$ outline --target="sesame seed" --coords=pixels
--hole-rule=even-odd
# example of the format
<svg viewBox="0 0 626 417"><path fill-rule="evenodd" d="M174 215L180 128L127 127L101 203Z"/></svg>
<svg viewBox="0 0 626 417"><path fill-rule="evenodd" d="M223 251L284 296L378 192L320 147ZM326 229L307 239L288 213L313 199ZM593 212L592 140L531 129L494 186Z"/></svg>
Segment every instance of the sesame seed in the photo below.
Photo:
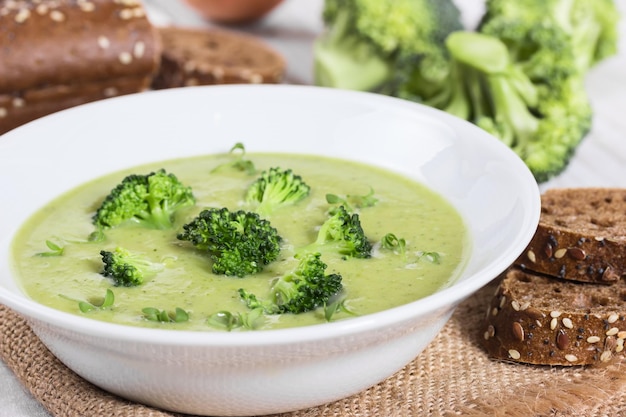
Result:
<svg viewBox="0 0 626 417"><path fill-rule="evenodd" d="M16 23L22 23L26 21L29 18L31 14L29 9L20 9L18 13L16 14L14 19Z"/></svg>
<svg viewBox="0 0 626 417"><path fill-rule="evenodd" d="M119 93L116 87L108 87L103 90L103 95L106 97L112 97L118 95Z"/></svg>
<svg viewBox="0 0 626 417"><path fill-rule="evenodd" d="M7 116L8 114L8 112L6 108L2 107L0 107L0 118L3 118Z"/></svg>
<svg viewBox="0 0 626 417"><path fill-rule="evenodd" d="M611 336L616 335L619 333L619 329L616 327L612 327L605 333L607 336Z"/></svg>
<svg viewBox="0 0 626 417"><path fill-rule="evenodd" d="M626 331L621 331L617 333L617 337L620 339L626 339Z"/></svg>
<svg viewBox="0 0 626 417"><path fill-rule="evenodd" d="M105 49L109 48L110 44L110 40L107 37L103 36L99 36L97 40L98 44L101 49Z"/></svg>
<svg viewBox="0 0 626 417"><path fill-rule="evenodd" d="M79 1L79 6L83 12L92 12L95 10L95 6L94 3L85 1L81 1L80 3Z"/></svg>
<svg viewBox="0 0 626 417"><path fill-rule="evenodd" d="M514 300L511 302L511 306L515 311L519 311L520 310L520 306L518 301Z"/></svg>
<svg viewBox="0 0 626 417"><path fill-rule="evenodd" d="M610 360L612 356L612 355L611 351L605 351L601 354L600 359L602 362L606 362Z"/></svg>
<svg viewBox="0 0 626 417"><path fill-rule="evenodd" d="M20 108L24 106L25 105L25 101L23 98L19 97L16 97L12 99L12 104L14 108Z"/></svg>
<svg viewBox="0 0 626 417"><path fill-rule="evenodd" d="M563 314L559 311L552 311L551 310L550 315L552 318L557 318L561 316L559 315Z"/></svg>
<svg viewBox="0 0 626 417"><path fill-rule="evenodd" d="M128 8L124 8L126 9L122 9L119 13L119 17L123 20L128 20L132 18L133 18L134 14L132 9Z"/></svg>
<svg viewBox="0 0 626 417"><path fill-rule="evenodd" d="M608 320L607 318L608 323L614 323L619 319L619 315L615 313L611 313L613 314L609 315Z"/></svg>
<svg viewBox="0 0 626 417"><path fill-rule="evenodd" d="M133 59L131 54L127 52L121 52L118 57L119 60L121 64L127 65L131 63Z"/></svg>
<svg viewBox="0 0 626 417"><path fill-rule="evenodd" d="M528 258L532 263L536 263L536 256L534 252L535 251L530 250L527 252L527 256Z"/></svg>
<svg viewBox="0 0 626 417"><path fill-rule="evenodd" d="M508 352L510 357L515 360L520 359L521 355L518 351L514 349L510 349Z"/></svg>
<svg viewBox="0 0 626 417"><path fill-rule="evenodd" d="M578 360L577 356L576 356L572 354L567 354L566 356L565 354L565 359L569 362L576 362Z"/></svg>
<svg viewBox="0 0 626 417"><path fill-rule="evenodd" d="M61 12L57 10L54 10L50 12L50 17L53 21L58 22L63 22L65 19L65 15Z"/></svg>
<svg viewBox="0 0 626 417"><path fill-rule="evenodd" d="M45 4L40 4L36 6L35 10L38 14L43 16L44 15L48 13L49 9L47 5Z"/></svg>
<svg viewBox="0 0 626 417"><path fill-rule="evenodd" d="M491 315L494 316L496 316L498 313L498 309L494 307L491 311Z"/></svg>
<svg viewBox="0 0 626 417"><path fill-rule="evenodd" d="M524 310L528 309L529 305L530 307L530 302L527 301L520 305L520 311L524 311Z"/></svg>
<svg viewBox="0 0 626 417"><path fill-rule="evenodd" d="M562 321L563 325L567 328L572 329L574 327L571 319L569 318L563 318Z"/></svg>
<svg viewBox="0 0 626 417"><path fill-rule="evenodd" d="M136 59L142 58L145 52L145 43L143 42L140 41L136 42L133 49L133 54Z"/></svg>
<svg viewBox="0 0 626 417"><path fill-rule="evenodd" d="M585 340L589 343L596 343L600 341L601 340L600 337L596 336L590 336Z"/></svg>
<svg viewBox="0 0 626 417"><path fill-rule="evenodd" d="M553 330L557 328L558 322L556 318L552 318L550 324L550 329Z"/></svg>
<svg viewBox="0 0 626 417"><path fill-rule="evenodd" d="M505 296L501 296L499 302L499 307L502 308L503 308L506 303L506 298Z"/></svg>
<svg viewBox="0 0 626 417"><path fill-rule="evenodd" d="M554 252L554 256L556 259L560 259L561 258L567 253L567 249L563 248L561 248Z"/></svg>

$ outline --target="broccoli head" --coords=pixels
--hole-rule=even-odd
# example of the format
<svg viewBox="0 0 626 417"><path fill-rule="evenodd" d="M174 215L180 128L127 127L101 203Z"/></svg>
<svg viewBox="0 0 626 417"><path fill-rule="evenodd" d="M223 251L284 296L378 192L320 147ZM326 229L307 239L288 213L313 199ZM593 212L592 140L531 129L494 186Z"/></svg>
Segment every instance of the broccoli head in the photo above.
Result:
<svg viewBox="0 0 626 417"><path fill-rule="evenodd" d="M450 72L445 82L440 83L436 94L427 99L425 103L470 121L497 137L516 152L527 165L539 182L543 182L561 172L566 166L572 154L589 129L592 113L580 74L569 74L562 72L548 82L527 74L525 64L514 60L506 44L498 38L481 33L460 31L450 34L445 43L451 57Z"/></svg>
<svg viewBox="0 0 626 417"><path fill-rule="evenodd" d="M174 174L167 173L162 169L145 175L132 174L124 178L106 197L92 218L92 222L97 228L102 230L117 226L123 223L131 221L149 227L159 229L165 229L173 227L173 216L181 208L195 205L195 198L190 187L184 186Z"/></svg>
<svg viewBox="0 0 626 417"><path fill-rule="evenodd" d="M422 74L425 79L440 78L445 62L443 42L449 33L462 28L459 11L452 0L325 0L323 18L327 29L324 34L317 39L314 46L314 63L315 81L317 85L366 91L382 89L399 74L404 73L398 69L415 60L424 61Z"/></svg>
<svg viewBox="0 0 626 417"><path fill-rule="evenodd" d="M113 279L115 286L124 286L129 287L143 284L145 278L153 275L159 272L163 269L163 264L152 262L142 255L132 253L124 248L118 247L113 251L102 250L100 253L104 266L101 274L106 277Z"/></svg>
<svg viewBox="0 0 626 417"><path fill-rule="evenodd" d="M307 253L301 257L298 264L294 270L276 279L271 286L271 296L266 300L260 300L253 294L248 292L244 289L239 290L240 297L244 300L250 309L261 309L268 314L277 314L290 313L297 314L313 310L326 304L330 298L342 290L342 276L338 274L325 274L327 266L322 260L320 253Z"/></svg>
<svg viewBox="0 0 626 417"><path fill-rule="evenodd" d="M346 258L371 258L372 245L366 236L362 227L358 213L349 213L344 206L341 205L330 210L329 215L325 222L321 226L317 235L316 241L311 244L299 249L297 253L316 252L334 252L339 254Z"/></svg>
<svg viewBox="0 0 626 417"><path fill-rule="evenodd" d="M310 188L299 175L294 174L291 169L283 170L277 167L273 167L268 170L263 171L260 176L248 187L245 199L247 203L251 204L256 206L256 211L263 214L268 214L281 207L294 204L309 196Z"/></svg>
<svg viewBox="0 0 626 417"><path fill-rule="evenodd" d="M617 28L619 13L613 0L487 0L486 10L477 29L481 32L499 38L507 45L514 61L523 63L525 73L532 78L538 76L549 82L550 78L542 76L553 72L585 72L595 64L617 52L618 35Z"/></svg>
<svg viewBox="0 0 626 417"><path fill-rule="evenodd" d="M270 222L262 218L256 213L241 210L231 211L226 208L210 208L202 211L189 223L183 226L184 231L177 235L177 239L190 242L198 249L207 252L213 262L212 273L241 277L262 271L264 267L276 259L280 252L280 243L282 239L275 228L271 226Z"/></svg>

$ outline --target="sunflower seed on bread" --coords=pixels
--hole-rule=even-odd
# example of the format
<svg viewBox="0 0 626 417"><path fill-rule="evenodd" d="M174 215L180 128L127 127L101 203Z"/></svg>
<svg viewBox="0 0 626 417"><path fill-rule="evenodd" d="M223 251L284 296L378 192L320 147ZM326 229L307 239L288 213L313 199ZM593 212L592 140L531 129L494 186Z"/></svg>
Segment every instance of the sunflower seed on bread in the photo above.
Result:
<svg viewBox="0 0 626 417"><path fill-rule="evenodd" d="M564 279L585 282L612 284L618 282L626 272L626 221L623 215L626 211L626 189L612 188L564 188L547 190L542 196L541 215L537 231L527 248L514 263L523 269L546 274Z"/></svg>
<svg viewBox="0 0 626 417"><path fill-rule="evenodd" d="M482 330L482 342L490 357L501 360L542 365L585 365L609 362L617 355L623 355L626 336L626 284L623 279L610 286L599 284L583 283L559 279L511 267L504 275L487 309Z"/></svg>
<svg viewBox="0 0 626 417"><path fill-rule="evenodd" d="M153 81L152 88L159 89L199 85L267 83L278 83L282 81L286 66L283 57L263 42L247 35L224 29L193 29L173 26L158 28L163 46L160 69Z"/></svg>

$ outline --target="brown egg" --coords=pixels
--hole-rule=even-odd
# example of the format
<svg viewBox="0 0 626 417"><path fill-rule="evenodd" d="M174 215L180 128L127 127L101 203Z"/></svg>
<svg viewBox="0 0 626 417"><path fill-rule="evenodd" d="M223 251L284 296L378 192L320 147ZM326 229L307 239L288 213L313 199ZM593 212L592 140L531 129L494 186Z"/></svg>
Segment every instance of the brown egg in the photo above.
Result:
<svg viewBox="0 0 626 417"><path fill-rule="evenodd" d="M224 23L242 23L251 22L264 16L283 0L183 0L190 6L206 19Z"/></svg>

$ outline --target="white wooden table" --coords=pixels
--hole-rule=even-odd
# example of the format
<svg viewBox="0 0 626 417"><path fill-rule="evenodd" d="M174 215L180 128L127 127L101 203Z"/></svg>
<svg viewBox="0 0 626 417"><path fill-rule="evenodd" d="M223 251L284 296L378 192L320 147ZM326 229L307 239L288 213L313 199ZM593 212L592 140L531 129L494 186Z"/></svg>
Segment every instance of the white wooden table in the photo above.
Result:
<svg viewBox="0 0 626 417"><path fill-rule="evenodd" d="M587 86L595 111L593 127L565 172L542 187L587 186L626 186L626 17L620 21L621 42L619 55L608 60L592 70L587 79ZM312 84L312 42L322 30L321 13L323 0L286 0L262 21L248 26L236 28L260 37L284 56L288 63L286 83ZM30 395L4 363L0 362L0 417L50 417L46 410ZM177 0L144 0L154 23L160 25L175 24L199 27L211 26ZM462 9L464 22L468 28L472 28L483 10L483 0L457 0L458 6ZM626 0L616 0L621 11L626 16Z"/></svg>

